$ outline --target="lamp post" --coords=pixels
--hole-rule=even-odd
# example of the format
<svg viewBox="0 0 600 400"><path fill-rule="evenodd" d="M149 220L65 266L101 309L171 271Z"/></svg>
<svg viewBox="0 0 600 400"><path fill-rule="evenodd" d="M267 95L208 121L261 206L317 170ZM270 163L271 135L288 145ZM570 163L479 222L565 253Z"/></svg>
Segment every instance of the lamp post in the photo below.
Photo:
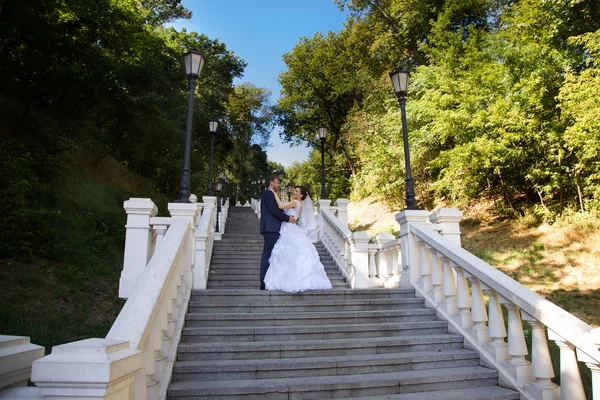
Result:
<svg viewBox="0 0 600 400"><path fill-rule="evenodd" d="M415 195L411 173L409 149L405 107L407 91L409 79L409 71L403 68L399 68L395 71L389 74L394 86L395 92L399 102L401 110L401 114L403 133L404 154L405 160L406 180L406 209L419 210L420 208L415 205Z"/></svg>
<svg viewBox="0 0 600 400"><path fill-rule="evenodd" d="M188 80L189 91L188 100L187 122L185 143L184 164L180 186L178 203L190 203L189 198L191 194L190 175L190 165L191 137L192 122L194 93L198 79L205 61L203 53L193 49L184 54L184 61L185 69Z"/></svg>
<svg viewBox="0 0 600 400"><path fill-rule="evenodd" d="M318 128L318 138L320 139L321 143L321 161L322 166L321 177L321 199L326 199L327 197L326 191L325 188L325 177L324 154L324 150L325 142L327 134L327 129L322 126Z"/></svg>
<svg viewBox="0 0 600 400"><path fill-rule="evenodd" d="M287 183L289 184L286 187L286 189L288 197L288 202L291 201L291 195L292 187L291 183Z"/></svg>
<svg viewBox="0 0 600 400"><path fill-rule="evenodd" d="M212 196L212 179L213 163L214 141L214 136L218 126L218 121L209 121L210 139L210 148L209 169L208 192L208 196Z"/></svg>
<svg viewBox="0 0 600 400"><path fill-rule="evenodd" d="M222 184L222 179L220 178L217 183L216 185L217 197L217 204L216 223L215 232L220 232L219 227L219 215L221 211L220 192L221 194Z"/></svg>

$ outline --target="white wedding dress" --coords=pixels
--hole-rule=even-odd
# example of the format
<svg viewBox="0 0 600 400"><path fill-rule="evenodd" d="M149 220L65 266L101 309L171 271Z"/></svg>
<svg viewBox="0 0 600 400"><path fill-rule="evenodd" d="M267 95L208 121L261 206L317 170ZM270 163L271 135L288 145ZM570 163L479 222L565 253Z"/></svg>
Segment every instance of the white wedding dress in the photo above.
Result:
<svg viewBox="0 0 600 400"><path fill-rule="evenodd" d="M308 290L331 289L332 285L327 276L323 265L320 261L318 253L306 230L293 223L283 222L281 226L279 239L273 248L267 272L264 281L267 290L279 290L287 292L301 292ZM285 214L298 217L302 204L297 199L295 208L284 209Z"/></svg>

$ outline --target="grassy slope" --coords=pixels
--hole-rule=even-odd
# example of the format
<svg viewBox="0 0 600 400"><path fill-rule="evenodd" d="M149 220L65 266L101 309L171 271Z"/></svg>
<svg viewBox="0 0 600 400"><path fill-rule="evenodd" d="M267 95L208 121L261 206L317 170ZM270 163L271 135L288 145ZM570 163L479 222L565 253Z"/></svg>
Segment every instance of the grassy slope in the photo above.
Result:
<svg viewBox="0 0 600 400"><path fill-rule="evenodd" d="M123 260L125 214L122 207L123 201L131 197L152 197L156 203L157 196L150 191L141 179L123 175L123 169L112 160L100 171L93 173L85 168L84 163L64 174L55 186L49 189L55 198L53 212L57 212L59 225L52 230L57 233L46 238L48 248L53 250L53 256L24 256L0 260L0 333L5 334L30 336L32 342L46 347L47 351L54 345L91 337L105 337L124 302L118 298L118 283ZM164 208L165 199L160 199L159 207Z"/></svg>

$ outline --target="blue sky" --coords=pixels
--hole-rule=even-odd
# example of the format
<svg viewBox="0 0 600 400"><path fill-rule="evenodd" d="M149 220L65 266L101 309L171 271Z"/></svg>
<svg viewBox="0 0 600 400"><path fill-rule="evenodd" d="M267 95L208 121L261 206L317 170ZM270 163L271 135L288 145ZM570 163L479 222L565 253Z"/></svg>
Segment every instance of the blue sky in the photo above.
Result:
<svg viewBox="0 0 600 400"><path fill-rule="evenodd" d="M194 14L190 20L178 21L172 25L177 29L185 28L189 31L193 31L207 35L210 39L218 39L248 63L243 78L234 83L251 82L257 86L264 87L272 92L271 100L274 104L279 97L280 88L276 78L286 67L281 58L283 54L291 51L301 36L312 37L315 32L340 31L345 20L345 12L341 12L332 0L303 0L299 1L283 0L183 0L183 5ZM287 167L293 162L306 160L310 150L304 147L294 147L281 143L277 128L271 135L272 146L267 151L269 160L280 163Z"/></svg>

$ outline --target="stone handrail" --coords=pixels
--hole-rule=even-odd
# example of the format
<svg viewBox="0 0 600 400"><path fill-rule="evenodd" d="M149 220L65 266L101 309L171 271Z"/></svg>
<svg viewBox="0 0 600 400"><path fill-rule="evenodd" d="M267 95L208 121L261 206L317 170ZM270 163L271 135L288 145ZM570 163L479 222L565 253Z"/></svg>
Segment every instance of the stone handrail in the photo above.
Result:
<svg viewBox="0 0 600 400"><path fill-rule="evenodd" d="M165 399L175 357L193 284L194 249L195 245L194 234L198 206L191 203L170 203L169 208L172 218L158 219L146 214L148 226L139 222L134 228L144 231L143 244L152 243L144 237L159 225L169 228L161 239L157 240L156 247L149 262L142 264L141 275L137 278L125 304L105 339L89 339L52 347L52 354L33 363L31 380L36 384L41 398L73 398L147 399L154 400ZM209 219L212 213L208 212L205 217Z"/></svg>
<svg viewBox="0 0 600 400"><path fill-rule="evenodd" d="M481 353L484 361L498 369L505 384L519 390L524 398L541 399L585 400L585 395L578 369L578 359L592 369L594 399L600 399L600 342L591 327L571 314L543 298L462 248L458 244L439 234L422 222L407 223L409 240L405 241L409 251L403 259L403 264L410 264L411 269L403 268L417 291L450 322L454 329L464 335L467 342ZM556 342L560 350L561 388L551 381L554 373L546 336L547 327L549 339ZM528 354L522 320L526 321L532 329L532 348L531 363L524 357ZM506 307L508 318L506 330L502 306ZM484 294L488 296L487 309Z"/></svg>
<svg viewBox="0 0 600 400"><path fill-rule="evenodd" d="M106 339L125 340L130 341L130 346L143 352L144 368L136 375L135 390L148 390L148 398L152 399L165 398L171 368L175 357L192 285L191 265L187 263L191 249L187 248L190 229L190 222L183 219L176 219L172 224L140 279L109 332Z"/></svg>
<svg viewBox="0 0 600 400"><path fill-rule="evenodd" d="M214 239L214 232L216 224L216 197L208 196L203 197L204 202L198 206L202 206L202 212L197 223L195 235L195 250L194 283L194 289L206 289L208 279Z"/></svg>

